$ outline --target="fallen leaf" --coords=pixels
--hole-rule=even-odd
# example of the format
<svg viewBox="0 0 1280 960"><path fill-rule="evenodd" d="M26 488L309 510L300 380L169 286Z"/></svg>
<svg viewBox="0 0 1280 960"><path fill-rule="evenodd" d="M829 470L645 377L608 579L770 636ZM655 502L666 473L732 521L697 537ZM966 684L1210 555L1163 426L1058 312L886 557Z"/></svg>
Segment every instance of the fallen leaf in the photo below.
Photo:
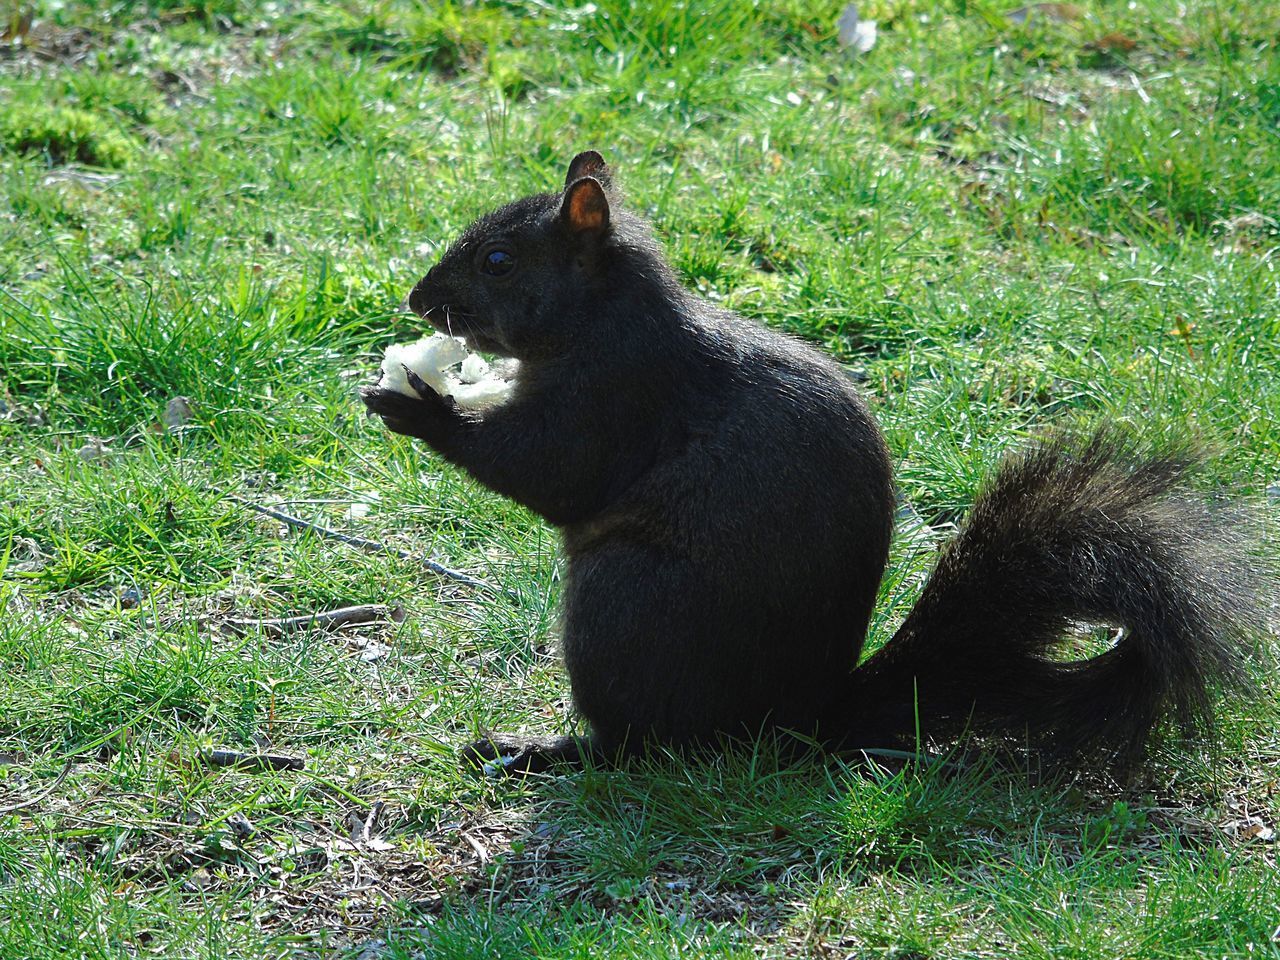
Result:
<svg viewBox="0 0 1280 960"><path fill-rule="evenodd" d="M231 830L238 840L242 841L251 837L254 833L255 829L247 817L242 813L237 811L228 818L227 823Z"/></svg>
<svg viewBox="0 0 1280 960"><path fill-rule="evenodd" d="M77 450L77 454L82 461L89 462L104 459L110 456L111 451L102 440L95 438L90 438L84 445Z"/></svg>
<svg viewBox="0 0 1280 960"><path fill-rule="evenodd" d="M183 883L184 887L194 892L204 891L209 889L214 885L215 880L211 872L203 866L188 873L185 877Z"/></svg>
<svg viewBox="0 0 1280 960"><path fill-rule="evenodd" d="M461 831L460 835L472 848L475 852L481 865L486 865L490 859L489 851L479 841L469 834Z"/></svg>
<svg viewBox="0 0 1280 960"><path fill-rule="evenodd" d="M340 838L330 842L328 847L329 851L342 851L346 852L355 851L386 852L397 849L394 844L380 837L373 837L359 843Z"/></svg>
<svg viewBox="0 0 1280 960"><path fill-rule="evenodd" d="M877 21L860 19L856 3L848 3L842 12L837 22L837 39L841 46L859 54L869 52L877 41Z"/></svg>
<svg viewBox="0 0 1280 960"><path fill-rule="evenodd" d="M1259 212L1254 211L1223 220L1216 221L1214 225L1219 226L1227 233L1233 233L1247 231L1264 230L1277 225L1277 221Z"/></svg>
<svg viewBox="0 0 1280 960"><path fill-rule="evenodd" d="M1240 838L1247 840L1256 840L1262 842L1268 842L1274 839L1275 834L1273 829L1265 825L1260 821L1254 821L1247 824L1240 832Z"/></svg>
<svg viewBox="0 0 1280 960"><path fill-rule="evenodd" d="M35 539L27 537L17 536L11 541L9 549L9 558L10 568L17 571L34 572L44 570L49 556Z"/></svg>
<svg viewBox="0 0 1280 960"><path fill-rule="evenodd" d="M178 395L172 398L167 402L162 418L162 422L166 432L172 433L180 431L192 417L193 411L187 397Z"/></svg>
<svg viewBox="0 0 1280 960"><path fill-rule="evenodd" d="M365 662L372 662L381 659L386 656L391 652L391 647L376 641L370 641L363 645L360 654L360 659Z"/></svg>
<svg viewBox="0 0 1280 960"><path fill-rule="evenodd" d="M1136 41L1125 35L1117 32L1111 32L1084 45L1088 49L1107 53L1122 52L1127 52L1135 49L1138 45Z"/></svg>
<svg viewBox="0 0 1280 960"><path fill-rule="evenodd" d="M20 11L14 8L3 31L0 35L0 41L13 41L22 39L30 33L34 17L33 11L29 9Z"/></svg>

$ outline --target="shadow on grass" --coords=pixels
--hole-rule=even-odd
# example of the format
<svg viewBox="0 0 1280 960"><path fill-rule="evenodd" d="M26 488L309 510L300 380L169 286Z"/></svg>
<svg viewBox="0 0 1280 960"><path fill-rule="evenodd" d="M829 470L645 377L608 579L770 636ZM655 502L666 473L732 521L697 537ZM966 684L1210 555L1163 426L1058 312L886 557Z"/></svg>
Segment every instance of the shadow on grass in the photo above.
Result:
<svg viewBox="0 0 1280 960"><path fill-rule="evenodd" d="M1061 884L1097 883L1130 891L1140 884L1142 863L1162 853L1141 803L1104 800L1057 777L1043 777L1004 750L936 758L870 758L854 763L816 756L789 761L776 743L766 739L705 759L666 754L613 769L588 769L540 778L530 784L532 804L520 785L497 785L499 810L519 809L520 818L497 824L457 825L451 844L474 853L469 869L455 875L456 886L434 899L401 905L403 912L381 937L361 945L362 957L680 956L690 949L717 956L755 955L763 942L791 952L812 937L827 939L831 931L818 906L836 890L841 902L921 895L954 902L957 890L985 877L988 898L1010 898L1011 877L1050 870ZM902 915L895 915L883 946L903 945ZM921 946L937 939L922 931Z"/></svg>

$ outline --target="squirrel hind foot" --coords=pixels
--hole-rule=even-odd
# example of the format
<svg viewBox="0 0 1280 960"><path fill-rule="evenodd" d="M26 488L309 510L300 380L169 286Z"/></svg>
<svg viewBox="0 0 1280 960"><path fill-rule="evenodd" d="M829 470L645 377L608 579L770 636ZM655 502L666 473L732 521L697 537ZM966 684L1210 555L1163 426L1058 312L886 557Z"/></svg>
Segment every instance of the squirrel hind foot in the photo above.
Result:
<svg viewBox="0 0 1280 960"><path fill-rule="evenodd" d="M589 743L579 738L570 736L556 737L526 737L504 734L491 734L463 748L459 756L463 764L475 768L489 778L545 772L556 765L580 766L589 751Z"/></svg>

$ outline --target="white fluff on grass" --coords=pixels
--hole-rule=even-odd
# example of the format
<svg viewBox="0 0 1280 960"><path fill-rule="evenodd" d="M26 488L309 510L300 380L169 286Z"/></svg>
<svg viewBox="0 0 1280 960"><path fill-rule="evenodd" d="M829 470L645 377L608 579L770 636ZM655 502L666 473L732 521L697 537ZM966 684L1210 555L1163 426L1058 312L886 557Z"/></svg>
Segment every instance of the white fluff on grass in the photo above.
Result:
<svg viewBox="0 0 1280 960"><path fill-rule="evenodd" d="M419 396L408 380L404 367L411 369L423 381L442 396L451 396L459 407L476 410L495 405L507 400L513 385L510 380L491 375L488 363L478 355L470 353L462 339L437 333L412 343L390 345L385 349L381 367L380 387L415 398ZM462 369L456 373L450 369L460 363Z"/></svg>

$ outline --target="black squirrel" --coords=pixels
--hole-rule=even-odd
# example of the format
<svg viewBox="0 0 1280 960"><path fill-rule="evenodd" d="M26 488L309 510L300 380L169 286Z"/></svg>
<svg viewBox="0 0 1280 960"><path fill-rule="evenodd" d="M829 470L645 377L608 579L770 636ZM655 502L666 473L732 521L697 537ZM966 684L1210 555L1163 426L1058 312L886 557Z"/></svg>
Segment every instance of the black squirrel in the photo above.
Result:
<svg viewBox="0 0 1280 960"><path fill-rule="evenodd" d="M541 770L554 760L611 759L652 742L686 746L773 728L799 731L834 749L902 745L965 733L1023 736L1062 759L1128 765L1143 758L1152 730L1170 718L1189 734L1211 732L1214 691L1247 682L1246 660L1266 625L1259 573L1251 567L1248 525L1232 507L1205 505L1187 486L1193 450L1154 451L1107 427L1082 437L1058 432L1002 464L939 559L919 601L890 642L858 664L887 556L896 504L889 451L867 406L842 368L809 346L728 312L683 289L644 220L622 208L610 169L594 150L573 158L563 190L520 199L474 222L410 292L408 307L439 330L466 337L471 347L520 361L511 399L480 414L465 413L408 372L419 398L368 386L363 402L395 432L418 438L485 485L537 512L561 530L566 561L561 646L576 708L589 723L589 737L532 738L492 736L468 748L468 756L522 770ZM1085 661L1059 662L1048 655L1077 620L1122 628L1114 647Z"/></svg>

